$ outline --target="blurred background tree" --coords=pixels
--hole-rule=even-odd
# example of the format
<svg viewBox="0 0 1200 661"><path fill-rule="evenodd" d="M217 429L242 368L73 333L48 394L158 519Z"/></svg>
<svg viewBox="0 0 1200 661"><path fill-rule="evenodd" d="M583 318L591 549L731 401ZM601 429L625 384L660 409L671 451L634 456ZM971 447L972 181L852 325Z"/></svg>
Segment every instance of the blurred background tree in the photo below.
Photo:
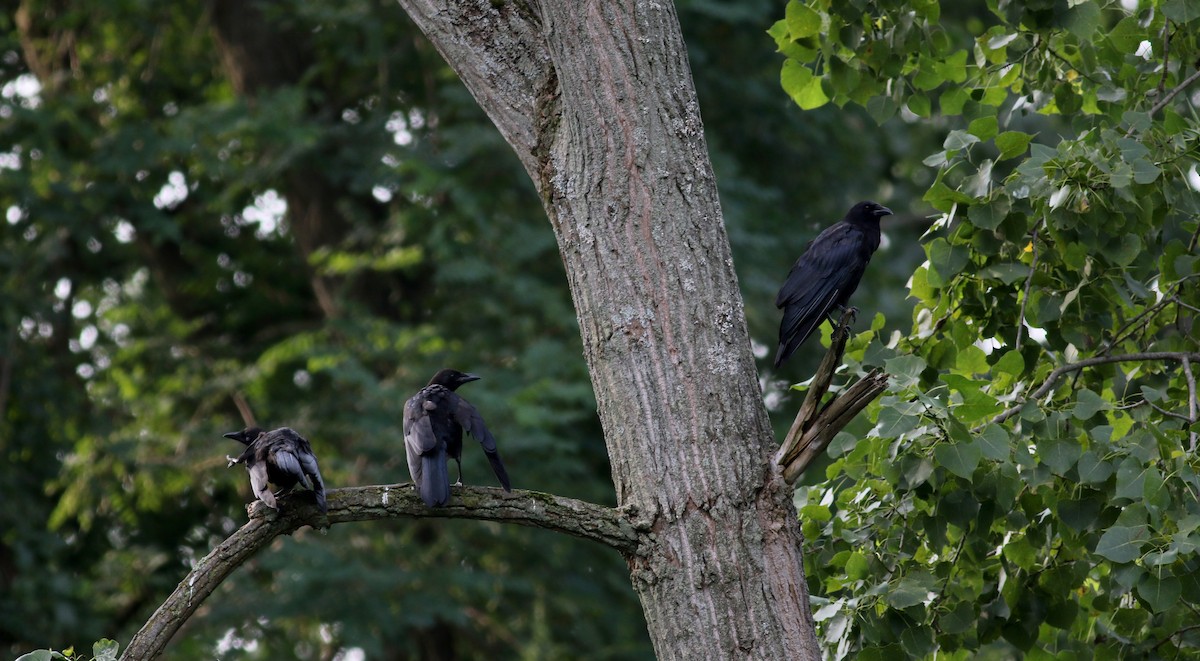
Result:
<svg viewBox="0 0 1200 661"><path fill-rule="evenodd" d="M439 57L395 4L366 0L330 5L295 1L162 3L23 0L0 14L0 257L4 294L0 302L0 496L0 651L9 652L129 637L197 558L244 521L248 489L243 471L223 468L231 446L220 434L243 426L248 415L265 426L291 425L311 438L330 487L407 480L398 427L403 400L446 364L485 375L470 395L495 430L515 484L612 505L615 499L573 313L554 239L535 194L509 149ZM622 559L607 549L544 532L466 522L422 521L339 527L283 540L228 581L172 647L172 658L337 658L356 648L371 658L646 658L652 651ZM941 142L938 133L919 122L882 131L864 110L826 108L803 117L779 89L778 58L764 32L779 10L774 2L691 0L678 2L754 338L763 345L764 387L775 405L787 383L809 373L820 351L797 357L782 377L765 371L778 320L773 294L804 243L858 199L879 199L899 211L855 304L903 321L911 308L897 288L921 261L919 198L933 176L918 161ZM466 481L490 484L483 457L467 450Z"/></svg>

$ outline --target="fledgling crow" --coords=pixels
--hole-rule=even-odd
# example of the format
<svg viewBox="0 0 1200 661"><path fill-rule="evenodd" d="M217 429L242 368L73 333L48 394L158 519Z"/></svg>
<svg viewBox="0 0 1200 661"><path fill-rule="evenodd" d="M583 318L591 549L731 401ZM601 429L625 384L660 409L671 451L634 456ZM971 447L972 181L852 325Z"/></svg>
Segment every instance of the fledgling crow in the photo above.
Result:
<svg viewBox="0 0 1200 661"><path fill-rule="evenodd" d="M271 508L278 509L276 496L300 484L313 490L318 506L323 513L327 511L324 484L309 441L292 429L286 427L268 431L255 427L250 427L238 432L225 433L224 437L236 440L247 446L238 458L227 457L229 466L243 462L248 470L253 491L258 498ZM277 495L270 490L268 483L276 485L280 490Z"/></svg>
<svg viewBox="0 0 1200 661"><path fill-rule="evenodd" d="M476 375L464 373L451 369L442 369L434 375L429 384L406 402L403 417L403 429L407 458L412 479L424 502L431 507L447 505L450 498L447 455L458 463L458 487L462 484L461 456L464 429L480 442L498 480L506 491L511 491L508 475L498 453L495 439L487 428L477 409L455 392L459 386L480 379Z"/></svg>
<svg viewBox="0 0 1200 661"><path fill-rule="evenodd" d="M808 244L804 253L795 263L777 295L775 305L784 311L779 333L779 343L774 365L778 367L814 332L827 317L837 326L830 313L836 308L844 308L861 280L868 262L880 243L880 217L893 214L891 210L874 202L864 201L853 206L840 221L827 228Z"/></svg>

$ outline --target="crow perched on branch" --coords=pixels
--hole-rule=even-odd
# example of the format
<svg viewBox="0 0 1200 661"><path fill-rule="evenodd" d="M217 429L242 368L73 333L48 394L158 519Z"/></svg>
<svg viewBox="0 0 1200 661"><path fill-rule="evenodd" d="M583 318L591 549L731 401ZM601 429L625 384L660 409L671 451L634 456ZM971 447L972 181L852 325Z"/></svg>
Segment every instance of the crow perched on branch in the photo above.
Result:
<svg viewBox="0 0 1200 661"><path fill-rule="evenodd" d="M891 210L874 202L864 201L853 206L842 219L819 234L807 247L805 253L795 262L774 303L784 311L779 333L779 344L774 364L777 368L798 348L827 317L835 324L830 314L836 308L844 308L861 280L870 259L880 242L880 217L893 214Z"/></svg>
<svg viewBox="0 0 1200 661"><path fill-rule="evenodd" d="M225 433L224 437L236 440L248 446L238 458L227 457L229 467L241 462L246 465L255 495L271 508L277 509L276 494L269 489L268 482L280 488L279 494L300 484L313 490L317 504L322 512L327 512L324 484L309 441L293 430L285 427L266 432L256 427L250 427L238 432Z"/></svg>
<svg viewBox="0 0 1200 661"><path fill-rule="evenodd" d="M463 440L462 436L464 429L480 442L498 480L506 491L511 491L508 475L498 454L495 440L475 407L454 392L459 386L480 379L476 375L464 373L451 369L442 369L434 375L429 384L406 402L403 417L403 429L406 453L412 479L424 502L431 507L447 505L450 497L447 456L453 457L458 464L458 485L462 484L461 460Z"/></svg>

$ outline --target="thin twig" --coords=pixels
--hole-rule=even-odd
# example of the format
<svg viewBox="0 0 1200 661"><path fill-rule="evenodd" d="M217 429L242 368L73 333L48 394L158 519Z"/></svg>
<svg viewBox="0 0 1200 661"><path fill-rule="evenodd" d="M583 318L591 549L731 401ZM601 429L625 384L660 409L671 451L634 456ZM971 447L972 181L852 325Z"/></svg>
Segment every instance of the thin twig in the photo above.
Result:
<svg viewBox="0 0 1200 661"><path fill-rule="evenodd" d="M1170 296L1163 299L1151 307L1144 310L1127 322L1114 333L1114 339L1107 344L1100 352L1100 355L1105 355L1116 346L1129 337L1123 334L1148 315L1152 315L1145 320L1145 326L1149 324L1155 314L1160 311L1177 298L1176 296Z"/></svg>
<svg viewBox="0 0 1200 661"><path fill-rule="evenodd" d="M1200 629L1200 624L1194 624L1192 625L1186 626L1179 629L1168 635L1155 644L1152 649L1156 649L1177 636L1193 630Z"/></svg>
<svg viewBox="0 0 1200 661"><path fill-rule="evenodd" d="M1163 27L1163 49L1162 74L1157 89L1157 95L1163 94L1165 90L1166 80L1169 73L1169 60L1171 39L1170 28L1170 21L1165 21Z"/></svg>
<svg viewBox="0 0 1200 661"><path fill-rule="evenodd" d="M1096 365L1123 362L1134 362L1172 360L1176 361L1191 360L1200 360L1200 353L1174 352L1146 352L1111 356L1098 356L1061 366L1053 370L1042 384L1028 397L997 415L988 424L1000 424L1017 414L1027 401L1037 400L1046 395L1054 386L1058 379L1065 374ZM977 433L982 430L985 425L981 425L972 430ZM1194 387L1192 391L1194 397Z"/></svg>
<svg viewBox="0 0 1200 661"><path fill-rule="evenodd" d="M244 396L240 391L234 391L231 396L236 407L243 420L245 428L257 427L258 426L252 410Z"/></svg>
<svg viewBox="0 0 1200 661"><path fill-rule="evenodd" d="M1172 99L1193 83L1200 79L1200 70L1198 70L1191 75L1177 86L1170 91L1152 107L1148 116L1152 117L1169 104Z"/></svg>
<svg viewBox="0 0 1200 661"><path fill-rule="evenodd" d="M1094 84L1099 82L1092 78L1086 73L1078 70L1075 65L1062 55L1052 48L1047 48L1047 52L1064 63L1083 78Z"/></svg>
<svg viewBox="0 0 1200 661"><path fill-rule="evenodd" d="M1019 313L1019 318L1017 326L1017 335L1015 343L1015 350L1019 351L1021 348L1026 315L1026 306L1029 299L1032 281L1035 274L1039 255L1037 241L1040 228L1045 221L1044 217L1034 229L1031 241L1033 255L1031 261L1030 272L1026 280L1024 287L1024 291Z"/></svg>
<svg viewBox="0 0 1200 661"><path fill-rule="evenodd" d="M1197 403L1196 382L1191 367L1191 357L1185 356L1182 361L1183 369L1188 387L1188 398L1189 424L1194 425L1197 421ZM1190 431L1190 451L1194 453L1197 448L1198 436L1196 431Z"/></svg>
<svg viewBox="0 0 1200 661"><path fill-rule="evenodd" d="M1191 421L1187 416L1167 410L1149 401L1142 402L1139 402L1139 405L1143 403L1148 405L1160 414L1170 417L1178 419L1184 422L1190 423Z"/></svg>

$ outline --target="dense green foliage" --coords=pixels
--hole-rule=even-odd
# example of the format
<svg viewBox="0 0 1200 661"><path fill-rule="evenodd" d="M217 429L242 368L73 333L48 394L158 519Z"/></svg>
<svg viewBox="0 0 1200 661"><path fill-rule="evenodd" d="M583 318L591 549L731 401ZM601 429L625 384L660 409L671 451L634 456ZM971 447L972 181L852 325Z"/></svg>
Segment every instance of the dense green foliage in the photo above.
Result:
<svg viewBox="0 0 1200 661"><path fill-rule="evenodd" d="M1185 0L1120 3L1067 0L962 4L923 0L837 3L793 0L771 32L784 56L782 86L802 108L856 103L890 126L931 122L944 128L943 146L924 160L938 174L924 198L943 214L923 241L927 259L908 283L917 305L909 334L860 334L850 365L884 365L893 376L892 388L874 408L875 424L860 442L845 434L830 448L837 461L801 497L806 535L813 547L807 557L821 634L832 655L861 658L1010 656L1019 650L1035 658L1194 658L1200 651L1200 463L1197 446L1195 315L1200 311L1200 176L1200 96L1200 8Z"/></svg>
<svg viewBox="0 0 1200 661"><path fill-rule="evenodd" d="M124 643L196 560L245 520L246 473L223 467L234 446L220 434L243 426L247 411L262 425L292 425L311 439L330 487L408 480L398 428L402 402L444 364L483 374L468 392L495 432L515 485L611 504L609 470L566 285L550 226L518 162L454 76L393 2L148 3L107 0L87 4L26 0L0 23L0 375L0 653L89 645L103 636ZM241 568L206 605L171 648L170 658L328 658L360 647L372 658L411 658L453 646L462 658L646 658L650 642L622 560L611 551L537 530L434 520L336 527L324 535L303 530ZM904 209L924 190L910 144L933 132L881 132L863 112L828 109L801 117L778 93L777 62L761 32L777 9L773 1L679 2L754 338L766 345L775 339L774 290L808 238L859 198L876 197ZM911 306L894 293L873 304L870 291L894 291L920 261L914 223L901 224L869 276L888 287L864 284L856 303L903 320ZM468 483L491 484L486 461L468 444L464 466ZM239 26L262 51L238 54ZM817 355L796 358L796 378Z"/></svg>

